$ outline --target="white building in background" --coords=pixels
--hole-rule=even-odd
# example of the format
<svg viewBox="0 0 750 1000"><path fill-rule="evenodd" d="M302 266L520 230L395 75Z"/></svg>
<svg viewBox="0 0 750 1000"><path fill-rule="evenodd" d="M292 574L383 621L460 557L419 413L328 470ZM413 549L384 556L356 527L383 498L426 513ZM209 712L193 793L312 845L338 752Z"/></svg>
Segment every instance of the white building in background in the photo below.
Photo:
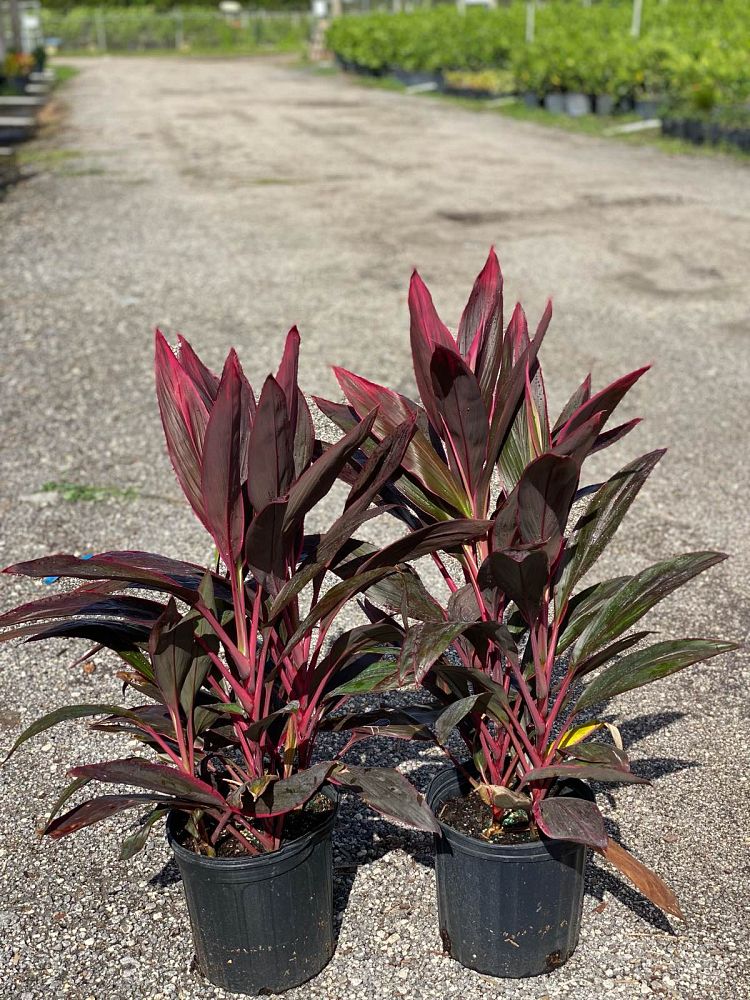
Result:
<svg viewBox="0 0 750 1000"><path fill-rule="evenodd" d="M41 7L39 0L17 0L21 48L25 52L31 52L35 47L43 42L40 11ZM13 25L13 11L9 0L0 0L0 59L13 47L13 38L14 34Z"/></svg>

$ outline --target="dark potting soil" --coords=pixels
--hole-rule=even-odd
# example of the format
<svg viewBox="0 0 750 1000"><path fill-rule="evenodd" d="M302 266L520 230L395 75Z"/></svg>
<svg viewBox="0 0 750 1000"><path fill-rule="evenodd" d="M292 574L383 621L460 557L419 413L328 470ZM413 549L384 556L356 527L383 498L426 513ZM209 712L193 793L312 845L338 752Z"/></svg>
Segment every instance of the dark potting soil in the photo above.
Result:
<svg viewBox="0 0 750 1000"><path fill-rule="evenodd" d="M282 847L291 842L305 835L321 825L332 811L334 807L330 798L319 791L305 806L303 810L296 810L288 814L285 819L282 838ZM220 858L246 858L251 857L241 843L230 835L224 835L216 846L216 856ZM195 851L195 845L194 840L183 833L181 840L182 846Z"/></svg>
<svg viewBox="0 0 750 1000"><path fill-rule="evenodd" d="M492 827L492 811L476 794L470 796L451 798L444 803L439 813L439 820L458 832L481 841L505 845L532 843L539 840L539 833L534 823L527 823Z"/></svg>

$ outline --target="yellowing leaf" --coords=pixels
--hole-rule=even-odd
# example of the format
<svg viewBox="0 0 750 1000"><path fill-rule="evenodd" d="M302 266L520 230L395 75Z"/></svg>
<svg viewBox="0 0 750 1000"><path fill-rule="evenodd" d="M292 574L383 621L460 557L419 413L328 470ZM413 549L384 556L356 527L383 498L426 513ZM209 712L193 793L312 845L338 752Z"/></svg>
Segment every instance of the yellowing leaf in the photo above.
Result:
<svg viewBox="0 0 750 1000"><path fill-rule="evenodd" d="M582 724L570 730L562 739L559 745L559 749L563 749L578 744L601 729L606 728L611 734L614 745L620 750L624 749L621 735L619 729L613 724L605 721L595 720L591 722Z"/></svg>

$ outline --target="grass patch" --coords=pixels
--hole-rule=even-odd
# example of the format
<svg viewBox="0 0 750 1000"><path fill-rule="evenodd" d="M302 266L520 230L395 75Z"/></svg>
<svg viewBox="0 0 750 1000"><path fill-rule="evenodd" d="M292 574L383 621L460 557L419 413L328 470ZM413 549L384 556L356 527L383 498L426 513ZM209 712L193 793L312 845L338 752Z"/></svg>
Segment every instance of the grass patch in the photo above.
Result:
<svg viewBox="0 0 750 1000"><path fill-rule="evenodd" d="M35 165L40 167L53 168L79 158L84 155L81 151L70 149L54 149L20 148L17 154L19 164Z"/></svg>
<svg viewBox="0 0 750 1000"><path fill-rule="evenodd" d="M55 76L54 85L55 88L63 85L79 74L80 70L76 67L63 64L59 65L55 64L50 67L54 69Z"/></svg>
<svg viewBox="0 0 750 1000"><path fill-rule="evenodd" d="M99 502L109 499L134 500L140 498L140 493L137 489L130 487L126 488L88 485L84 484L78 484L67 481L51 481L44 484L41 488L42 493L55 493L67 502L74 503L83 501L90 502Z"/></svg>

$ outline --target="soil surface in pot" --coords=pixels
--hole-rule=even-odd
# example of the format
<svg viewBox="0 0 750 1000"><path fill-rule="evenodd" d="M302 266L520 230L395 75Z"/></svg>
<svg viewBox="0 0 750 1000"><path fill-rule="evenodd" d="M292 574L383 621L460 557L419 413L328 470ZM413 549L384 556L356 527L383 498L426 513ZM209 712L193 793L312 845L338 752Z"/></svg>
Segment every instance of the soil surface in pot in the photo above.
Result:
<svg viewBox="0 0 750 1000"><path fill-rule="evenodd" d="M282 847L314 830L321 825L334 809L331 799L319 792L306 805L303 810L296 810L287 815L284 824ZM251 856L234 837L227 835L221 838L216 848L216 856L220 858L247 858ZM197 853L203 853L196 850L194 840L183 831L178 839L182 846Z"/></svg>
<svg viewBox="0 0 750 1000"><path fill-rule="evenodd" d="M466 797L459 797L448 799L439 812L439 820L458 832L475 839L491 843L506 845L532 843L540 839L536 826L528 821L492 827L492 811L477 795L473 794Z"/></svg>

